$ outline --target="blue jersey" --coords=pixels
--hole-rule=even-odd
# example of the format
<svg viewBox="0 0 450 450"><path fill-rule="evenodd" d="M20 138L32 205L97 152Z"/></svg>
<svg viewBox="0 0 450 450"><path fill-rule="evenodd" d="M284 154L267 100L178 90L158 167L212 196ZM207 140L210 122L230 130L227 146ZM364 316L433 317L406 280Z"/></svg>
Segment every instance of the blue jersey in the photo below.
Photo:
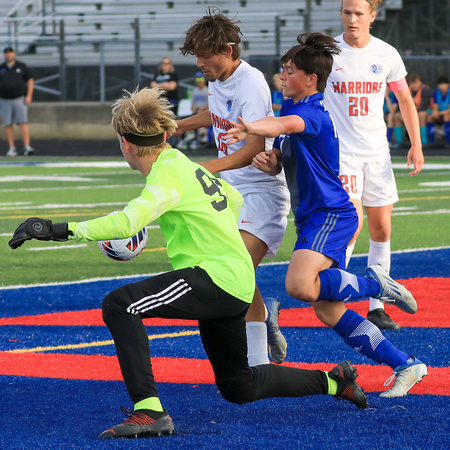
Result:
<svg viewBox="0 0 450 450"><path fill-rule="evenodd" d="M398 101L394 93L392 91L388 94L390 102L393 104L398 104ZM385 100L383 106L383 110L385 114L388 114L390 112L389 109L386 99Z"/></svg>
<svg viewBox="0 0 450 450"><path fill-rule="evenodd" d="M433 94L433 99L434 103L438 105L438 111L444 111L450 108L450 88L447 92L445 96L443 94L441 90L440 89L436 89Z"/></svg>
<svg viewBox="0 0 450 450"><path fill-rule="evenodd" d="M274 147L281 150L282 158L287 182L291 196L291 205L297 227L301 226L312 213L320 212L338 214L342 212L356 215L356 211L349 199L348 194L342 186L339 177L339 144L337 134L331 117L325 107L324 99L322 93L318 93L303 99L295 104L291 98L284 101L281 111L281 116L294 115L300 116L305 121L305 128L304 132L282 135L275 139Z"/></svg>
<svg viewBox="0 0 450 450"><path fill-rule="evenodd" d="M278 104L276 105L282 105L282 104L284 100L284 96L283 92L282 92L275 90L272 93L272 105ZM280 115L280 110L274 111L274 117L279 117Z"/></svg>

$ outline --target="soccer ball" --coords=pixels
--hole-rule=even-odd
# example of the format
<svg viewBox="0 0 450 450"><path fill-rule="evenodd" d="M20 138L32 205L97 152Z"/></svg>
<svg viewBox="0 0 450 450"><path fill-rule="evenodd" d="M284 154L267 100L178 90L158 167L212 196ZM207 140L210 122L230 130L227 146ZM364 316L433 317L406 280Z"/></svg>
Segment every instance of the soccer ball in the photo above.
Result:
<svg viewBox="0 0 450 450"><path fill-rule="evenodd" d="M128 261L140 255L144 249L148 240L148 233L145 227L135 235L129 238L99 241L98 244L103 253L112 259L118 261Z"/></svg>

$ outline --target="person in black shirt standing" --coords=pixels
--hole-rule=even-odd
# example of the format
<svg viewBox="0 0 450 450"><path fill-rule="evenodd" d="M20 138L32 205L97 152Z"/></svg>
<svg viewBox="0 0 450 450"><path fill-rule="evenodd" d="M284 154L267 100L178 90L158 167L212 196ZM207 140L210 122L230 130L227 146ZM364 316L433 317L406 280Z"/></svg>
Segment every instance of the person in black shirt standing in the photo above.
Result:
<svg viewBox="0 0 450 450"><path fill-rule="evenodd" d="M34 88L34 79L31 71L26 64L16 60L14 49L10 46L4 47L4 63L0 65L0 112L5 128L5 132L9 147L7 156L17 156L17 152L14 142L13 118L19 126L24 146L24 155L28 156L34 153L34 149L30 146L30 135L28 123L28 106L31 102Z"/></svg>
<svg viewBox="0 0 450 450"><path fill-rule="evenodd" d="M178 111L178 105L179 101L178 92L178 75L176 74L174 66L170 58L164 56L158 66L158 71L155 76L153 81L151 83L151 88L155 88L157 87L163 89L166 93L166 95L172 107L173 112L177 115Z"/></svg>

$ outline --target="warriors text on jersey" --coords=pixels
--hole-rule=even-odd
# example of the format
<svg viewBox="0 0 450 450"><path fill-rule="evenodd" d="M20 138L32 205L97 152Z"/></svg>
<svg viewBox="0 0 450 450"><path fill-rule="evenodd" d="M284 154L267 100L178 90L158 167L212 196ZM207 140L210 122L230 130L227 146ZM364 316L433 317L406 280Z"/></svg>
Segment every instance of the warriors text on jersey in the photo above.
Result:
<svg viewBox="0 0 450 450"><path fill-rule="evenodd" d="M74 234L73 239L81 242L111 239L116 230L121 230L114 238L125 238L133 235L145 226L157 219L167 242L167 253L174 270L197 266L206 271L215 284L230 294L246 302L252 302L255 283L253 263L240 235L236 222L243 200L238 191L222 180L218 180L201 166L194 163L176 149L166 149L159 155L146 179L146 185L139 197L129 202L122 212L79 223L73 222L69 223L69 228Z"/></svg>
<svg viewBox="0 0 450 450"><path fill-rule="evenodd" d="M353 161L368 162L377 160L386 156L389 151L386 126L383 114L383 106L387 84L401 80L406 76L406 70L403 62L397 50L380 39L371 36L371 41L363 48L353 48L344 41L343 35L339 35L336 39L341 50L340 54L334 56L332 71L328 79L325 95L326 105L336 125L339 137L340 155L341 160L352 159Z"/></svg>
<svg viewBox="0 0 450 450"><path fill-rule="evenodd" d="M252 122L268 116L273 116L270 89L263 75L258 69L254 68L242 60L234 73L224 81L217 80L208 84L208 103L215 140L219 153L219 158L224 157L236 151L245 145L245 141L238 142L231 145L224 141L223 137L231 127L230 121L238 122L239 115L246 121ZM250 166L222 172L221 177L231 184L237 187L242 184L246 184L257 181L272 181L278 184L284 179L282 174L277 177L272 177L250 165ZM271 150L273 139L266 139L266 150Z"/></svg>

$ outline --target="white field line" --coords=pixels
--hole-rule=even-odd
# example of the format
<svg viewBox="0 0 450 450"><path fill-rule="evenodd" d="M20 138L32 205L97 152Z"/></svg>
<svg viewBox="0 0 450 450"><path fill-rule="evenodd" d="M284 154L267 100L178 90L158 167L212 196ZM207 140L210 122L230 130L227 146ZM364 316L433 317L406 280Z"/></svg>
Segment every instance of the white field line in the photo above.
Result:
<svg viewBox="0 0 450 450"><path fill-rule="evenodd" d="M450 170L450 164L444 163L446 164L436 163L429 163L425 162L425 163L422 170ZM397 169L412 170L410 169L412 168L408 169L406 161L406 157L404 163L393 163L392 166L393 169Z"/></svg>
<svg viewBox="0 0 450 450"><path fill-rule="evenodd" d="M82 283L83 284L101 281L107 281L121 279L134 279L144 277L151 277L165 272L160 272L158 273L150 273L110 277L102 277L73 281L35 284L27 285L0 286L0 291L36 287L59 286L78 284ZM393 254L398 254L429 251L434 251L446 249L450 249L450 246L445 246L441 247L424 248L414 249L407 249L390 252ZM285 265L289 264L289 260L285 262L273 262L260 264L260 266L264 266ZM364 258L368 256L368 254L356 254L351 256L354 258Z"/></svg>
<svg viewBox="0 0 450 450"><path fill-rule="evenodd" d="M28 251L38 251L55 250L59 250L63 249L64 250L78 248L82 248L87 247L88 243L82 243L84 244L69 245L46 247L30 247L25 249Z"/></svg>
<svg viewBox="0 0 450 450"><path fill-rule="evenodd" d="M423 182L419 183L419 186L439 187L449 187L450 189L450 181L435 181L431 182Z"/></svg>
<svg viewBox="0 0 450 450"><path fill-rule="evenodd" d="M6 189L0 189L0 192L33 192L47 191L78 190L88 190L86 189L92 190L94 187L96 190L101 189L116 189L119 187L116 183L115 185L90 185L76 186L58 187L36 188L28 188ZM139 187L143 188L145 186L141 183L139 184L121 184L119 188L130 188Z"/></svg>
<svg viewBox="0 0 450 450"><path fill-rule="evenodd" d="M0 211L3 210L16 210L31 209L29 208L36 209L48 209L71 208L93 208L103 206L116 206L118 205L122 207L126 206L126 202L111 202L107 203L96 203L74 204L76 203L70 204L47 204L37 205L17 206L13 205L6 207L0 207Z"/></svg>
<svg viewBox="0 0 450 450"><path fill-rule="evenodd" d="M450 246L443 246L441 247L418 248L416 249L406 249L402 250L392 251L391 254L404 254L418 252L424 252L442 250L450 249ZM261 266L281 265L285 265L289 264L289 260L285 262L275 262L263 263L259 265ZM360 253L362 254L358 254L352 255L352 259L355 258L366 258L368 255L368 253Z"/></svg>
<svg viewBox="0 0 450 450"><path fill-rule="evenodd" d="M76 190L101 189L114 189L118 187L116 183L115 185L85 185L61 187L52 187L30 188L12 188L0 189L0 192L36 192L45 191ZM399 190L398 193L429 192L435 192L446 191L450 190L450 181L449 184L444 184L445 187L409 189L410 190ZM145 186L142 184L127 184L119 186L122 188L132 188L139 187L143 188ZM422 183L418 184L420 185L430 185L426 183Z"/></svg>
<svg viewBox="0 0 450 450"><path fill-rule="evenodd" d="M107 161L67 162L37 162L32 164L33 166L51 168L76 168L74 167L82 168L129 168L128 164L124 160L120 161ZM431 163L425 162L422 170L450 170L450 164L444 163ZM0 163L0 167L15 167L30 166L29 163L18 162L16 163L9 162L6 164ZM392 166L395 169L412 170L407 168L406 157L405 162L397 163L393 163Z"/></svg>
<svg viewBox="0 0 450 450"><path fill-rule="evenodd" d="M0 206L4 207L5 206L10 206L15 207L25 205L33 205L33 202L16 202L12 203L0 203Z"/></svg>
<svg viewBox="0 0 450 450"><path fill-rule="evenodd" d="M146 228L147 230L158 229L160 228L159 225L148 225L150 226L146 226ZM12 233L0 233L0 237L10 237L14 234ZM52 249L60 249L64 247L66 247L69 245L60 245L58 246L52 247ZM40 247L40 249L46 249L49 247Z"/></svg>
<svg viewBox="0 0 450 450"><path fill-rule="evenodd" d="M418 215L437 214L448 214L450 213L450 209L439 209L441 210L427 211L405 212L399 212L393 211L392 216L397 216L414 215Z"/></svg>
<svg viewBox="0 0 450 450"><path fill-rule="evenodd" d="M28 166L51 168L73 168L77 167L86 168L123 168L129 168L128 164L123 160L121 161L99 161L77 162L36 162L31 164L26 162L6 163L7 164L0 163L0 168L1 166L14 167L19 167Z"/></svg>
<svg viewBox="0 0 450 450"><path fill-rule="evenodd" d="M430 171L426 172L426 176L437 176L448 175L450 172L449 170L439 170L434 172ZM408 171L403 173L403 172L394 171L396 179L398 177L403 177L410 176ZM412 169L406 169L410 171Z"/></svg>
<svg viewBox="0 0 450 450"><path fill-rule="evenodd" d="M59 181L82 182L88 182L101 181L98 177L94 178L90 177L89 178L76 175L53 175L49 176L43 175L36 176L28 175L30 176L22 175L17 175L13 176L0 176L0 182L13 182L36 181Z"/></svg>
<svg viewBox="0 0 450 450"><path fill-rule="evenodd" d="M392 216L403 216L412 215L410 216L419 215L440 214L450 214L450 209L442 209L430 211L398 211L398 212L394 209ZM294 221L294 218L288 218L288 221ZM365 219L366 218L368 216L364 215Z"/></svg>

